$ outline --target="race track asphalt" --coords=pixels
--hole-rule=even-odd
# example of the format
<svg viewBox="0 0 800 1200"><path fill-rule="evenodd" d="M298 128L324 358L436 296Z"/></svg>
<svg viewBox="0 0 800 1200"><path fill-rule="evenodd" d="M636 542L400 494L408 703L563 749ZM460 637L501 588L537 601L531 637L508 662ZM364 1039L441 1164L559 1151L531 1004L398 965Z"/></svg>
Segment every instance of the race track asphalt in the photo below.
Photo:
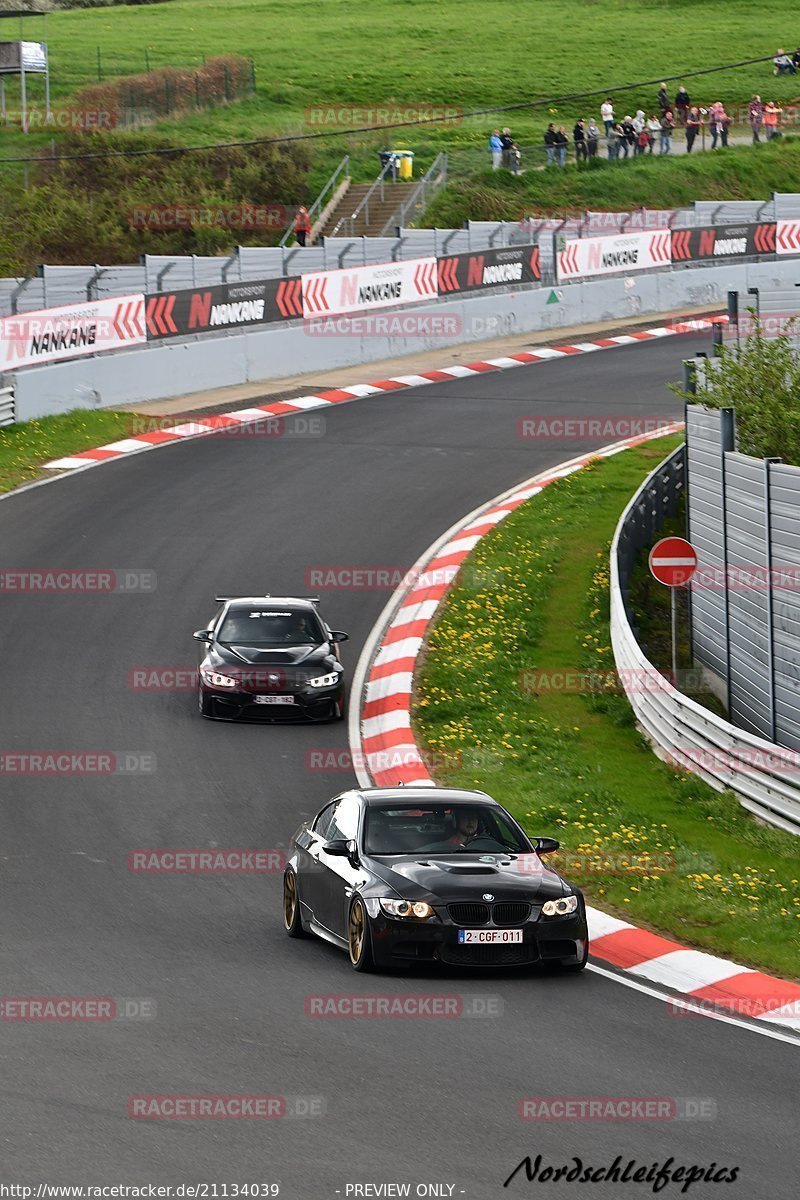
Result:
<svg viewBox="0 0 800 1200"><path fill-rule="evenodd" d="M307 593L307 570L323 566L409 567L440 533L481 502L543 469L613 439L526 441L516 435L516 421L527 416L680 417L681 404L664 383L680 376L681 359L707 342L668 339L366 399L326 410L323 437L267 438L215 436L144 454L11 496L0 503L0 543L3 569L147 569L158 578L155 592L129 595L2 595L2 750L140 751L155 755L155 773L125 777L4 777L0 799L0 992L5 996L147 997L157 1005L155 1018L97 1023L0 1022L0 1181L21 1184L281 1184L280 1196L304 1200L351 1195L357 1183L435 1184L472 1200L511 1195L616 1197L653 1195L651 1183L526 1183L522 1171L505 1190L502 1183L527 1153L557 1167L576 1156L596 1168L614 1159L740 1168L737 1183L694 1183L690 1197L785 1200L797 1195L798 1058L796 1048L717 1021L673 1018L658 1001L590 972L572 978L482 975L355 976L343 954L317 941L290 942L280 926L280 875L156 876L127 870L134 848L285 847L299 822L354 779L348 771L310 770L308 752L346 748L346 726L237 726L200 720L193 694L132 690L128 674L137 667L194 667L193 630L208 622L215 592ZM518 1119L517 1102L524 1096L703 1098L714 1104L714 1120L532 1124ZM136 1121L127 1114L133 1094L262 1094L322 1099L324 1115L273 1120ZM307 996L350 993L491 996L500 1016L451 1019L314 1019L304 1012ZM323 594L326 619L352 636L342 655L350 669L389 593L345 590ZM682 1195L679 1182L658 1194Z"/></svg>

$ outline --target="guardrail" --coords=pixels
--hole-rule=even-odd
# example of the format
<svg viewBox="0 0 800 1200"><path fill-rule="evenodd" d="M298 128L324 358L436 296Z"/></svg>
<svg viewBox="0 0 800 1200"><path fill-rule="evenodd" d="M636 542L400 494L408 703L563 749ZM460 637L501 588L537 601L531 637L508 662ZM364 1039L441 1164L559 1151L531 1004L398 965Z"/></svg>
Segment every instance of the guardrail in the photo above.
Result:
<svg viewBox="0 0 800 1200"><path fill-rule="evenodd" d="M412 193L386 222L381 232L382 237L389 235L391 230L405 226L410 217L426 205L435 194L447 183L447 154L440 151L432 164L418 182Z"/></svg>
<svg viewBox="0 0 800 1200"><path fill-rule="evenodd" d="M631 567L639 553L651 544L666 514L676 511L683 487L683 447L679 448L651 473L629 503L619 520L611 548L610 579L611 639L617 670L638 722L660 756L681 770L691 770L719 791L732 790L745 808L769 823L800 835L800 755L739 729L679 692L645 655L632 628L627 588Z"/></svg>
<svg viewBox="0 0 800 1200"><path fill-rule="evenodd" d="M349 177L349 155L345 155L338 165L309 209L308 214L312 227L324 207L328 202L327 197L334 195L341 182ZM286 246L294 231L294 218L289 224L279 243L280 248Z"/></svg>
<svg viewBox="0 0 800 1200"><path fill-rule="evenodd" d="M0 426L7 426L15 423L15 399L13 387L0 387Z"/></svg>

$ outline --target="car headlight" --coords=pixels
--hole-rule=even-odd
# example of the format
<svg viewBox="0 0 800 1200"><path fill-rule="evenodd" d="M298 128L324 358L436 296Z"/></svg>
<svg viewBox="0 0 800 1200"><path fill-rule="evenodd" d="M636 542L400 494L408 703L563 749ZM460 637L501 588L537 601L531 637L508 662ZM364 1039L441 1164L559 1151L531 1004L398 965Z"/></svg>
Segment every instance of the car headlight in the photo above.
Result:
<svg viewBox="0 0 800 1200"><path fill-rule="evenodd" d="M340 680L341 671L335 671L328 674L308 680L308 686L318 688L334 686Z"/></svg>
<svg viewBox="0 0 800 1200"><path fill-rule="evenodd" d="M555 916L563 916L576 912L578 905L578 898L576 894L545 902L542 908L542 915L546 917Z"/></svg>
<svg viewBox="0 0 800 1200"><path fill-rule="evenodd" d="M207 668L203 668L200 673L203 680L208 686L223 688L233 688L238 686L239 680L235 678L212 670Z"/></svg>
<svg viewBox="0 0 800 1200"><path fill-rule="evenodd" d="M406 918L425 920L431 917L434 913L433 907L424 902L413 902L401 899L381 898L380 903L381 909L387 914L393 917Z"/></svg>

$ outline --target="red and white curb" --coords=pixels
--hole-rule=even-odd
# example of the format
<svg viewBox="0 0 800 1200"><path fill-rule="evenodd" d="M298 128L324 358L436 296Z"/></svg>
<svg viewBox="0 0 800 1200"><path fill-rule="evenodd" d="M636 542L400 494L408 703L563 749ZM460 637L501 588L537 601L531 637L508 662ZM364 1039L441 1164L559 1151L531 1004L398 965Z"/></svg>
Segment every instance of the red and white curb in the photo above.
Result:
<svg viewBox="0 0 800 1200"><path fill-rule="evenodd" d="M221 433L274 418L327 407L367 396L423 386L570 356L705 330L727 318L716 317L686 321L633 333L555 347L542 347L534 352L521 352L513 355L461 365L454 365L418 374L402 375L369 383L324 391L283 402L270 403L161 428L43 464L48 470L73 470L127 457L132 454L154 449L189 439Z"/></svg>
<svg viewBox="0 0 800 1200"><path fill-rule="evenodd" d="M353 682L349 737L361 786L435 785L414 739L410 711L415 667L428 630L443 599L473 547L503 519L551 483L576 472L593 459L609 457L628 448L681 429L679 424L622 441L565 463L492 500L452 528L421 557L387 605L364 652ZM697 1012L755 1018L800 1033L800 987L706 953L696 951L590 907L588 913L592 957L641 982L668 989L675 1002L675 1016Z"/></svg>

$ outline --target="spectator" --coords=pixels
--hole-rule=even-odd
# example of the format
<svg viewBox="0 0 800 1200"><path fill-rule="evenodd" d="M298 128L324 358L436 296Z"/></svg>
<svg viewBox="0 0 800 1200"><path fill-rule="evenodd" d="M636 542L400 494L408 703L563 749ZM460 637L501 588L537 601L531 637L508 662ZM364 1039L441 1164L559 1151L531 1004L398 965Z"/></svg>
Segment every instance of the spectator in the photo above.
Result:
<svg viewBox="0 0 800 1200"><path fill-rule="evenodd" d="M305 247L307 238L311 232L311 225L309 215L307 210L304 206L300 206L294 220L294 232L297 243L300 247Z"/></svg>
<svg viewBox="0 0 800 1200"><path fill-rule="evenodd" d="M509 152L510 158L511 170L514 175L519 175L521 166L521 150L516 142L512 142Z"/></svg>
<svg viewBox="0 0 800 1200"><path fill-rule="evenodd" d="M489 140L489 148L492 158L492 169L496 171L501 165L503 148L499 130L494 130Z"/></svg>
<svg viewBox="0 0 800 1200"><path fill-rule="evenodd" d="M632 124L635 136L634 152L635 156L644 152L644 148L647 144L647 138L645 137L644 143L640 145L639 138L642 132L645 128L645 118L644 111L639 109L632 121Z"/></svg>
<svg viewBox="0 0 800 1200"><path fill-rule="evenodd" d="M599 129L594 119L595 118L591 118L586 129L586 134L588 157L592 158L597 155L599 142Z"/></svg>
<svg viewBox="0 0 800 1200"><path fill-rule="evenodd" d="M502 165L510 170L511 167L511 156L510 151L513 144L513 139L510 134L510 129L507 127L503 129L500 139L502 148Z"/></svg>
<svg viewBox="0 0 800 1200"><path fill-rule="evenodd" d="M586 160L588 156L585 131L585 124L584 119L580 118L575 124L572 135L575 148L576 161Z"/></svg>
<svg viewBox="0 0 800 1200"><path fill-rule="evenodd" d="M723 146L727 146L727 129L730 121L720 100L711 105L709 112L709 126L712 137L711 149L716 150L718 141Z"/></svg>
<svg viewBox="0 0 800 1200"><path fill-rule="evenodd" d="M671 139L674 128L674 121L671 110L669 109L663 113L660 123L660 154L662 155L671 153Z"/></svg>
<svg viewBox="0 0 800 1200"><path fill-rule="evenodd" d="M550 122L544 136L544 142L547 152L547 165L553 165L556 151L556 132L554 123Z"/></svg>
<svg viewBox="0 0 800 1200"><path fill-rule="evenodd" d="M685 125L687 117L691 104L690 96L682 83L676 92L675 101L675 109L679 121L681 125Z"/></svg>
<svg viewBox="0 0 800 1200"><path fill-rule="evenodd" d="M795 51L792 56L792 62L795 68L795 70L800 69L800 46Z"/></svg>
<svg viewBox="0 0 800 1200"><path fill-rule="evenodd" d="M661 133L661 120L656 114L652 114L647 121L646 127L648 131L649 153L652 154L654 149L656 135Z"/></svg>
<svg viewBox="0 0 800 1200"><path fill-rule="evenodd" d="M689 112L685 120L686 148L687 155L692 152L693 145L697 135L701 128L702 120L698 108L695 106L690 108Z"/></svg>
<svg viewBox="0 0 800 1200"><path fill-rule="evenodd" d="M624 158L627 158L630 151L634 148L636 140L636 135L631 117L626 114L621 124L622 131L624 136L620 144L620 150Z"/></svg>
<svg viewBox="0 0 800 1200"><path fill-rule="evenodd" d="M762 126L764 115L764 106L759 95L754 94L748 110L749 121L753 134L752 140L753 144L760 143L760 131Z"/></svg>
<svg viewBox="0 0 800 1200"><path fill-rule="evenodd" d="M788 74L796 74L796 68L791 57L781 47L774 58L774 75Z"/></svg>
<svg viewBox="0 0 800 1200"><path fill-rule="evenodd" d="M776 105L774 101L769 101L764 108L763 123L765 128L766 140L770 141L781 135L778 126L781 109Z"/></svg>
<svg viewBox="0 0 800 1200"><path fill-rule="evenodd" d="M614 123L614 111L612 102L610 97L600 106L601 118L604 124L606 136L608 136L609 131Z"/></svg>
<svg viewBox="0 0 800 1200"><path fill-rule="evenodd" d="M658 108L662 117L667 111L671 111L671 103L668 95L666 83L661 83L657 98Z"/></svg>
<svg viewBox="0 0 800 1200"><path fill-rule="evenodd" d="M555 136L556 140L557 161L559 167L564 167L566 160L566 155L568 147L568 139L565 130L563 126L559 126Z"/></svg>
<svg viewBox="0 0 800 1200"><path fill-rule="evenodd" d="M609 160L617 160L619 156L621 139L624 135L620 125L613 121L607 133L607 138L608 156Z"/></svg>
<svg viewBox="0 0 800 1200"><path fill-rule="evenodd" d="M651 135L645 123L637 136L637 140L635 149L635 153L641 155L648 151L652 154L652 142Z"/></svg>

